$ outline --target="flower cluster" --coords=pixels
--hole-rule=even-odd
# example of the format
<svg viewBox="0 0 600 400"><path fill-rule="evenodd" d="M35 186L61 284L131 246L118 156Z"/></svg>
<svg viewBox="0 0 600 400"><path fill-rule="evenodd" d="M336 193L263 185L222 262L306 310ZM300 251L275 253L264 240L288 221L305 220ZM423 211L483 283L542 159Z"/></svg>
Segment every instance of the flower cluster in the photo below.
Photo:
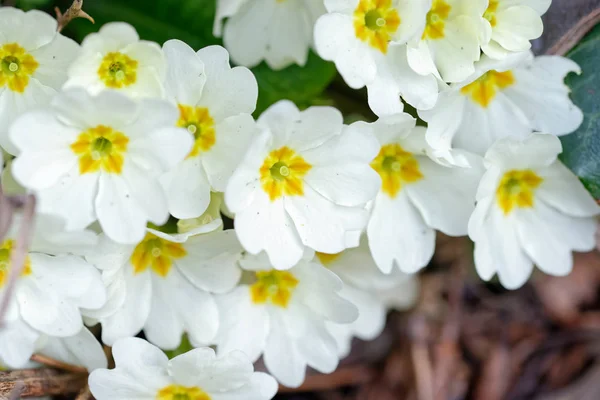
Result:
<svg viewBox="0 0 600 400"><path fill-rule="evenodd" d="M507 289L524 285L535 265L548 274L563 275L571 272L573 251L592 250L599 207L573 173L556 158L562 149L557 135L572 133L582 122L582 113L570 100L564 76L580 67L561 57L533 57L529 43L543 32L541 17L551 0L219 0L214 30L226 44L195 50L177 39L158 44L141 40L132 25L109 22L79 45L56 32L56 20L40 12L0 7L0 146L11 155L2 184L12 179L38 200L33 240L0 334L0 364L22 368L36 351L93 369L89 388L97 399L271 399L280 383L294 388L302 385L307 367L330 374L349 352L352 336L370 341L383 331L387 310L411 308L418 294L417 273L433 259L436 231L452 236L470 236L475 243L474 259L477 272L486 281L496 275ZM274 104L254 120L259 85L249 68L264 60L273 69L305 63L311 46L324 60L332 60L350 88L367 88L368 102L378 121L345 124L342 113L330 105L300 108L286 100ZM14 227L0 243L0 296L8 280L16 234ZM100 325L102 343L113 347L116 368L108 371L101 345L85 326ZM185 336L197 349L169 360L161 350L177 350ZM261 357L270 375L254 372L252 364ZM403 101L415 107L421 121L403 111ZM234 229L224 229L222 213L233 220ZM143 332L146 341L134 337Z"/></svg>

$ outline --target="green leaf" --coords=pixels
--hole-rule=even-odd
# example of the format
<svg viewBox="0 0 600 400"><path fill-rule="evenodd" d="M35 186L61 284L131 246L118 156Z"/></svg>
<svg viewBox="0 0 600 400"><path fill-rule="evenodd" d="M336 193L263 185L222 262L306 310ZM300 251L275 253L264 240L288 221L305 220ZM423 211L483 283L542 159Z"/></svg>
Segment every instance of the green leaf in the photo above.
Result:
<svg viewBox="0 0 600 400"><path fill-rule="evenodd" d="M154 41L161 44L172 38L180 39L196 49L215 44L222 44L221 40L212 36L212 31L216 4L216 0L181 0L175 3L169 0L92 0L84 2L84 10L96 20L96 26L84 20L73 20L64 33L80 42L88 34L96 31L105 23L112 21L124 21L133 25L143 39ZM334 64L324 61L311 52L305 67L294 65L279 71L273 71L264 63L252 69L258 81L259 91L258 105L255 115L259 114L276 101L283 99L290 99L300 107L306 107L325 90L336 74ZM60 1L61 9L67 9L69 1Z"/></svg>
<svg viewBox="0 0 600 400"><path fill-rule="evenodd" d="M561 159L581 180L590 192L596 199L600 199L600 72L599 68L600 62L600 25L597 25L567 56L579 64L583 71L581 75L572 74L567 77L566 82L572 90L572 99L583 111L585 118L579 129L574 133L561 137L564 150Z"/></svg>

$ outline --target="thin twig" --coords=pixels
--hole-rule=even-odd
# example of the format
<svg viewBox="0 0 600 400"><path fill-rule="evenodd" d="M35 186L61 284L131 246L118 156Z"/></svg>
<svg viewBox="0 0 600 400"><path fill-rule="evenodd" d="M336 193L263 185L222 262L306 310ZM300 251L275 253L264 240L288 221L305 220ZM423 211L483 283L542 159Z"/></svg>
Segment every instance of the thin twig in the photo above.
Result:
<svg viewBox="0 0 600 400"><path fill-rule="evenodd" d="M25 262L33 228L33 222L36 204L35 196L28 195L23 208L23 216L17 239L14 247L11 251L10 258L10 267L8 280L3 298L0 303L0 330L3 326L4 322L4 317L9 307L16 285L18 279L22 274L25 267Z"/></svg>
<svg viewBox="0 0 600 400"><path fill-rule="evenodd" d="M72 4L63 15L58 7L55 7L55 11L57 16L58 26L58 32L60 32L74 19L79 18L83 18L95 23L94 19L88 14L82 10L83 4L83 0L74 0Z"/></svg>
<svg viewBox="0 0 600 400"><path fill-rule="evenodd" d="M40 354L33 354L30 359L31 361L39 363L49 367L70 372L77 373L86 373L87 369L83 367L66 363Z"/></svg>
<svg viewBox="0 0 600 400"><path fill-rule="evenodd" d="M67 395L73 393L77 393L87 384L87 374L75 373L65 373L52 369L43 368L45 369L35 369L19 370L7 372L0 372L0 398L5 397L11 399L8 396L12 395L17 387L23 388L20 394L21 397L36 397L58 395Z"/></svg>
<svg viewBox="0 0 600 400"><path fill-rule="evenodd" d="M597 8L585 17L578 21L578 23L562 35L561 39L545 52L546 54L563 56L577 45L586 34L600 22L600 8Z"/></svg>

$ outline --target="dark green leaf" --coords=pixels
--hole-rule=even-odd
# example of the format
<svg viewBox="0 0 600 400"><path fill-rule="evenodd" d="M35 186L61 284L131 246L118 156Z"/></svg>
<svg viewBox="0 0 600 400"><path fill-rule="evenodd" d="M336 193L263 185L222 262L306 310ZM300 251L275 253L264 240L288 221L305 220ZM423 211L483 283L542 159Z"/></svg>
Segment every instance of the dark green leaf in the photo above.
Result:
<svg viewBox="0 0 600 400"><path fill-rule="evenodd" d="M166 0L91 0L84 3L84 9L97 21L95 26L84 20L75 20L65 29L67 34L80 42L87 34L98 30L102 24L112 21L124 21L133 25L143 39L155 41L161 44L169 39L176 38L185 42L195 49L214 44L221 44L221 40L213 37L212 32L216 0L182 0L177 2ZM302 108L311 105L313 100L323 92L335 75L335 65L322 60L311 52L306 67L301 67L294 65L280 71L272 71L264 63L252 69L259 84L259 97L256 116L279 99L290 99ZM60 1L63 10L69 6L69 1Z"/></svg>
<svg viewBox="0 0 600 400"><path fill-rule="evenodd" d="M600 199L600 68L600 25L597 25L567 56L580 65L583 71L581 75L572 74L567 77L566 82L572 90L572 100L583 110L585 117L584 122L576 132L561 138L564 150L561 159L581 180L596 199Z"/></svg>

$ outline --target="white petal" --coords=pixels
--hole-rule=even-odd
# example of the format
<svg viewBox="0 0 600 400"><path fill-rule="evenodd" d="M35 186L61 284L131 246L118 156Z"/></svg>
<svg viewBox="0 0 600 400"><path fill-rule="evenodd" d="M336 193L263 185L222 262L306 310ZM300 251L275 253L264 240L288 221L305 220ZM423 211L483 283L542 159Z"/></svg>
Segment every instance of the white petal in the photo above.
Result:
<svg viewBox="0 0 600 400"><path fill-rule="evenodd" d="M250 290L248 286L244 285L240 285L228 294L215 296L216 301L219 309L220 321L219 333L216 337L217 346L220 354L229 352L238 349L244 352L252 362L256 361L260 356L265 346L265 342L268 331L268 318L266 312L265 307L255 305L250 298Z"/></svg>
<svg viewBox="0 0 600 400"><path fill-rule="evenodd" d="M216 358L214 350L207 348L198 348L176 357L169 362L169 371L177 382L186 386L196 386L200 387L207 392L221 392L238 389L249 381L253 373L253 366L244 353L240 351L233 351Z"/></svg>
<svg viewBox="0 0 600 400"><path fill-rule="evenodd" d="M142 329L147 320L150 311L152 294L151 276L148 271L134 275L133 270L133 266L127 265L122 278L126 283L126 297L122 308L108 318L101 320L102 326L102 340L105 344L112 345L119 339L137 335Z"/></svg>
<svg viewBox="0 0 600 400"><path fill-rule="evenodd" d="M182 336L184 332L184 328L182 319L178 311L178 306L173 299L173 293L180 282L184 286L187 282L182 282L180 278L174 275L180 275L175 271L171 271L168 276L163 278L151 272L152 292L150 312L144 326L144 332L148 341L162 349L167 350L174 350L180 345Z"/></svg>
<svg viewBox="0 0 600 400"><path fill-rule="evenodd" d="M95 202L96 213L100 224L104 232L108 237L117 242L127 244L133 244L141 241L145 234L145 226L149 216L143 210L124 179L117 175L104 173L100 175L98 193ZM164 216L165 221L168 216L168 214Z"/></svg>
<svg viewBox="0 0 600 400"><path fill-rule="evenodd" d="M160 181L163 187L167 197L169 212L175 217L180 219L193 218L200 216L207 208L210 202L210 185L199 157L187 158L174 168L160 177Z"/></svg>
<svg viewBox="0 0 600 400"><path fill-rule="evenodd" d="M242 249L233 230L227 230L191 237L184 246L188 255L175 261L177 268L196 286L204 290L216 293L224 293L230 291L236 285L240 278L242 272L236 263L241 256Z"/></svg>
<svg viewBox="0 0 600 400"><path fill-rule="evenodd" d="M256 79L250 70L244 67L237 67L231 68L229 64L229 54L222 46L208 46L198 51L198 57L204 62L207 79L202 95L198 105L207 107L212 117L219 122L228 117L238 115L242 113L251 114L255 110L258 93L258 88Z"/></svg>
<svg viewBox="0 0 600 400"><path fill-rule="evenodd" d="M305 359L308 365L322 373L331 373L337 368L338 364L337 343L325 327L324 322L318 318L313 317L306 325L307 331L297 341L298 351Z"/></svg>
<svg viewBox="0 0 600 400"><path fill-rule="evenodd" d="M44 343L44 347L37 352L48 357L71 364L84 366L89 372L101 368L107 368L107 359L102 347L96 338L87 328L83 328L79 333L74 336L64 338L60 338L47 337Z"/></svg>
<svg viewBox="0 0 600 400"><path fill-rule="evenodd" d="M485 216L482 222L480 238L475 238L475 265L478 273L482 279L489 280L496 272L502 285L508 289L517 289L525 283L533 271L533 264L522 249L519 242L513 218L504 216L499 209L491 209Z"/></svg>
<svg viewBox="0 0 600 400"><path fill-rule="evenodd" d="M200 100L206 79L206 75L204 71L204 64L191 47L185 43L177 39L173 39L163 43L163 48L168 66L165 84L165 91L167 98L174 100L177 104L194 105Z"/></svg>
<svg viewBox="0 0 600 400"><path fill-rule="evenodd" d="M305 378L305 374L306 362L299 352L294 342L282 317L281 313L271 313L271 328L267 338L263 358L268 371L282 384L289 387L297 387L301 385Z"/></svg>
<svg viewBox="0 0 600 400"><path fill-rule="evenodd" d="M288 269L295 265L301 258L304 250L304 246L298 233L297 226L284 207L284 199L270 200L266 193L261 189L256 191L253 202L245 209L236 212L236 217L234 221L235 230L242 246L251 254L257 254L264 250L268 255L273 267L280 269ZM257 229L261 231L260 235L256 235Z"/></svg>
<svg viewBox="0 0 600 400"><path fill-rule="evenodd" d="M449 82L461 82L474 72L474 62L480 59L480 50L478 20L465 15L461 15L446 22L445 29L445 37L440 40L430 40L428 43L431 49L437 67L444 81Z"/></svg>
<svg viewBox="0 0 600 400"><path fill-rule="evenodd" d="M60 215L66 222L65 230L79 230L84 228L96 220L96 214L94 208L94 203L98 190L98 183L99 175L91 173L80 175L78 166L75 166L70 172L62 177L54 186L42 191L38 195L38 211L43 213Z"/></svg>
<svg viewBox="0 0 600 400"><path fill-rule="evenodd" d="M578 65L569 59L555 56L536 57L533 63L514 70L516 84L506 89L506 94L523 112L530 122L531 130L560 135L571 133L579 127L583 120L583 113L569 98L570 89L563 82L566 75L571 72L581 73ZM540 92L544 92L544 96L535 95Z"/></svg>
<svg viewBox="0 0 600 400"><path fill-rule="evenodd" d="M382 193L377 196L367 230L371 252L376 263L382 272L389 273L395 264L399 266L400 270L407 273L413 273L427 265L433 255L435 244L435 231L427 226L420 213L411 203L407 195L401 192L393 199Z"/></svg>
<svg viewBox="0 0 600 400"><path fill-rule="evenodd" d="M562 162L558 161L546 168L538 170L539 175L544 179L542 183L536 190L536 194L541 200L565 214L577 217L588 217L598 215L600 208L594 199L586 189L578 178Z"/></svg>
<svg viewBox="0 0 600 400"><path fill-rule="evenodd" d="M248 147L256 132L253 118L248 114L242 114L228 118L216 125L216 142L210 150L202 155L202 162L211 185L215 191L224 192L229 179L245 154Z"/></svg>
<svg viewBox="0 0 600 400"><path fill-rule="evenodd" d="M518 210L518 220L517 227L520 241L525 251L537 266L543 271L552 275L564 276L571 273L573 262L571 250L584 251L592 250L595 246L594 234L597 227L596 221L592 218L575 218L564 215L541 202L537 202L533 208Z"/></svg>
<svg viewBox="0 0 600 400"><path fill-rule="evenodd" d="M0 362L11 368L24 368L35 350L35 343L39 336L38 332L32 328L19 318L6 324L0 331ZM0 20L2 15L0 12Z"/></svg>
<svg viewBox="0 0 600 400"><path fill-rule="evenodd" d="M301 239L303 244L317 251L333 254L341 251L347 248L346 237L346 232L361 230L365 227L368 219L368 213L366 209L359 207L344 207L331 202L307 185L302 196L287 196L283 201L285 209L290 216ZM235 218L240 218L238 213Z"/></svg>
<svg viewBox="0 0 600 400"><path fill-rule="evenodd" d="M324 59L330 61L334 61L338 70L348 85L354 89L358 89L370 83L375 79L377 72L377 66L371 52L378 51L369 47L369 45L356 38L352 17L336 13L331 13L324 15L317 20L314 30L315 42L316 49L319 55Z"/></svg>
<svg viewBox="0 0 600 400"><path fill-rule="evenodd" d="M408 63L407 57L406 46L390 46L387 55L383 57L378 65L377 77L373 82L367 85L369 106L377 116L391 115L403 112L403 104L400 97L417 109L431 109L435 104L438 97L438 86L437 79L432 75L421 75L412 70Z"/></svg>
<svg viewBox="0 0 600 400"><path fill-rule="evenodd" d="M242 387L238 389L222 393L211 393L210 395L212 400L269 400L274 397L278 390L278 385L274 378L265 373L259 372L254 372L250 378L248 383Z"/></svg>
<svg viewBox="0 0 600 400"><path fill-rule="evenodd" d="M97 309L103 306L106 300L106 291L101 279L99 271L80 257L71 255L50 256L43 254L32 254L30 257L32 261L31 268L35 278L36 283L44 292L49 293L54 292L60 295L63 299L62 303L70 303L78 308Z"/></svg>
<svg viewBox="0 0 600 400"><path fill-rule="evenodd" d="M54 292L48 292L42 287L31 281L26 284L21 285L16 295L22 317L29 325L45 334L64 337L73 335L80 331L83 325L80 313L76 305L68 301L62 296ZM32 264L36 261L32 260Z"/></svg>
<svg viewBox="0 0 600 400"><path fill-rule="evenodd" d="M557 157L562 151L562 145L560 141L556 136L544 134L533 134L522 140L516 140L511 138L507 138L499 140L489 149L485 156L485 162L507 170L514 169L520 169L546 167L550 165L556 161Z"/></svg>
<svg viewBox="0 0 600 400"><path fill-rule="evenodd" d="M253 67L257 65L264 59L269 41L269 25L275 9L276 3L270 0L246 1L233 16L228 20L223 33L223 41L226 48L228 49L235 64L243 65L249 67Z"/></svg>
<svg viewBox="0 0 600 400"><path fill-rule="evenodd" d="M53 41L31 52L30 53L39 64L33 75L41 84L48 86L56 90L60 89L67 79L67 72L68 68L78 55L80 49L78 44L71 39L57 33Z"/></svg>
<svg viewBox="0 0 600 400"><path fill-rule="evenodd" d="M470 169L444 167L424 157L418 157L419 168L424 178L405 187L411 200L418 210L428 226L452 236L462 236L467 234L467 224L469 217L474 210L476 185L479 180L479 174Z"/></svg>
<svg viewBox="0 0 600 400"><path fill-rule="evenodd" d="M232 175L227 185L225 193L225 201L228 209L235 214L247 207L254 201L255 196L262 192L262 186L260 182L260 177L259 170L268 152L267 144L271 141L271 135L266 131L264 131L256 137L250 145L245 156L238 167Z"/></svg>

